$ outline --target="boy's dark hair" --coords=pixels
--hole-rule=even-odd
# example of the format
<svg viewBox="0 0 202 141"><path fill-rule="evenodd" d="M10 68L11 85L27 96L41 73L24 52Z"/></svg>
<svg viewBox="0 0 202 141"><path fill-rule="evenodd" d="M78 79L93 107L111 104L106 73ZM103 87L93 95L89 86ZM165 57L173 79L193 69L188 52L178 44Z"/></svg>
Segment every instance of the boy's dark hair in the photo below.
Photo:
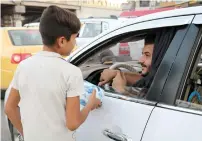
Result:
<svg viewBox="0 0 202 141"><path fill-rule="evenodd" d="M55 6L50 6L44 10L41 17L40 22L39 30L41 34L44 46L45 45L50 46L54 44L57 38L63 36L68 40L69 40L72 34L75 34L79 32L81 25L80 21L74 13L68 10Z"/></svg>
<svg viewBox="0 0 202 141"><path fill-rule="evenodd" d="M154 44L155 40L155 35L147 35L145 39L145 45L152 44Z"/></svg>

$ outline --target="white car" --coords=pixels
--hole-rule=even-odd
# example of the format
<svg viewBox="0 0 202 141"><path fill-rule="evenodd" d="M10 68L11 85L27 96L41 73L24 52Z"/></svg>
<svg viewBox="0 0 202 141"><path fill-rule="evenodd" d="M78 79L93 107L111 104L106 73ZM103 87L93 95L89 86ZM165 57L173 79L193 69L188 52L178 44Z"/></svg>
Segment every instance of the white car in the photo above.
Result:
<svg viewBox="0 0 202 141"><path fill-rule="evenodd" d="M85 19L80 19L82 26L78 36L76 40L77 40L77 46L80 47L86 45L86 44L91 42L94 38L95 37L102 33L106 31L114 28L118 26L123 22L117 19L111 18L83 18Z"/></svg>
<svg viewBox="0 0 202 141"><path fill-rule="evenodd" d="M39 27L39 22L32 22L34 23L29 23L24 25L23 27Z"/></svg>
<svg viewBox="0 0 202 141"><path fill-rule="evenodd" d="M115 69L120 68L124 68L130 71L138 71L138 65L137 60L141 55L141 50L144 45L145 37L151 36L157 37L154 44L155 48L153 54L152 70L148 76L153 76L145 82L151 82L150 86L146 84L147 88L147 92L142 95L140 89L129 86L132 89L137 90L137 95L131 96L122 95L111 88L110 84L103 87L105 94L102 107L92 112L82 126L77 130L75 135L77 141L191 141L201 141L202 139L202 67L198 64L200 60L202 51L202 6L185 8L153 14L136 18L133 22L127 23L120 27L98 35L93 41L86 46L77 50L68 57L66 60L81 68L85 80L97 85L99 81L100 73L106 68ZM116 45L121 42L128 42L130 46L130 56L119 56L118 51L120 47ZM103 62L102 53L108 53L107 64Z"/></svg>

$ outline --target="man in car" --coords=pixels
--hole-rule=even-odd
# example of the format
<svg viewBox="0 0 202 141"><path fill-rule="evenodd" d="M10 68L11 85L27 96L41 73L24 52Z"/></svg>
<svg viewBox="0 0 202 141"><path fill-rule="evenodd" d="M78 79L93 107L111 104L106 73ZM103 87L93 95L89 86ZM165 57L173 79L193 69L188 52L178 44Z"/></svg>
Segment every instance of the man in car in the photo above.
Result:
<svg viewBox="0 0 202 141"><path fill-rule="evenodd" d="M111 81L114 81L112 82L112 86L117 92L128 95L132 94L130 93L129 93L125 86L127 85L131 85L135 86L140 79L148 75L149 70L150 71L152 60L153 51L154 47L154 40L153 36L149 36L145 38L145 45L142 51L142 55L139 59L139 63L140 63L142 67L142 71L141 74L137 73L129 72L122 72L119 70L117 70L105 69L101 74L99 85L100 86L102 86Z"/></svg>

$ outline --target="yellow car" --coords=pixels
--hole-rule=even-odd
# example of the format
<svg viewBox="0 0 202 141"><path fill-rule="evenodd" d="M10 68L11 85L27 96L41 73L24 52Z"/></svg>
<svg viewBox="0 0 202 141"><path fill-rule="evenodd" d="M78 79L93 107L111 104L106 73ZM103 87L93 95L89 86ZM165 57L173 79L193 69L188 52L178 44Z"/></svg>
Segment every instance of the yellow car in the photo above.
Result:
<svg viewBox="0 0 202 141"><path fill-rule="evenodd" d="M5 93L4 92L8 87L12 79L17 66L21 61L31 56L42 49L42 41L40 33L38 29L38 27L33 27L29 28L25 27L4 27L6 28L1 28L2 42L1 51L0 49L1 61L1 73L0 78L1 82L0 84L1 92ZM72 50L74 51L78 48L75 46L76 47ZM1 97L3 97L2 94Z"/></svg>

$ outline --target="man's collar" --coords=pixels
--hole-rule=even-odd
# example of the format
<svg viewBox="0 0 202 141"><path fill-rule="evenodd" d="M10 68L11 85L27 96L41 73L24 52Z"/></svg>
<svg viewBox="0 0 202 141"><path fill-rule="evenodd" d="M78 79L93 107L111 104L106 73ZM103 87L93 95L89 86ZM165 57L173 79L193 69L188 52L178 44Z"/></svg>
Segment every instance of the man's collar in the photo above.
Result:
<svg viewBox="0 0 202 141"><path fill-rule="evenodd" d="M61 58L63 57L59 54L55 52L45 51L41 51L36 54L37 55L42 56L53 57L57 57Z"/></svg>

